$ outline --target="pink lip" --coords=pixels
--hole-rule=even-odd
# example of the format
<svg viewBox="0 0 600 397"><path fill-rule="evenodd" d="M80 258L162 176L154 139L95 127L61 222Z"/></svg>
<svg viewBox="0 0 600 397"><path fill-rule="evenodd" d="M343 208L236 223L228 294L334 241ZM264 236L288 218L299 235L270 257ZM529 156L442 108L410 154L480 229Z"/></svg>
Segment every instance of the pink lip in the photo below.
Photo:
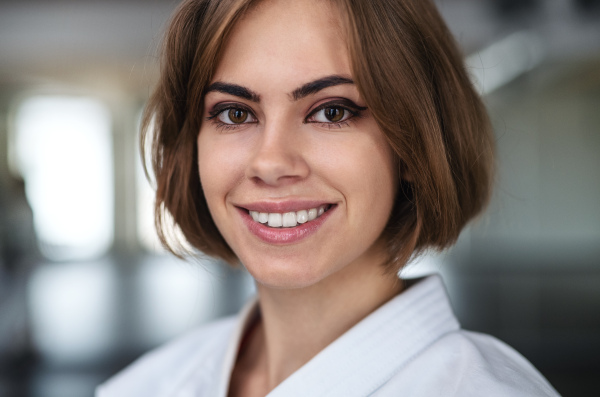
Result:
<svg viewBox="0 0 600 397"><path fill-rule="evenodd" d="M272 228L253 220L246 209L237 207L244 223L251 233L262 240L267 243L282 245L296 243L308 237L316 232L324 223L335 210L338 206L334 205L319 217L311 221L292 228ZM271 211L260 211L263 212L292 212L290 211ZM304 207L301 209L312 208L317 207Z"/></svg>

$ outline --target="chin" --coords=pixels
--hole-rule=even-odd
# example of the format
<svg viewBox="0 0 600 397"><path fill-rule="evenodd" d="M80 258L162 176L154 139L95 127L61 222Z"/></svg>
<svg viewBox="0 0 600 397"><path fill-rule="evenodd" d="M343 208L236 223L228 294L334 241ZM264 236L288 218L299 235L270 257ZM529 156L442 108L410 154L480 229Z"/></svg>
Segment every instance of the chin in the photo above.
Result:
<svg viewBox="0 0 600 397"><path fill-rule="evenodd" d="M315 266L314 262L308 259L296 258L283 258L255 260L251 259L243 262L245 267L257 283L265 287L276 289L299 289L309 287L318 283L324 279L329 275L321 266Z"/></svg>

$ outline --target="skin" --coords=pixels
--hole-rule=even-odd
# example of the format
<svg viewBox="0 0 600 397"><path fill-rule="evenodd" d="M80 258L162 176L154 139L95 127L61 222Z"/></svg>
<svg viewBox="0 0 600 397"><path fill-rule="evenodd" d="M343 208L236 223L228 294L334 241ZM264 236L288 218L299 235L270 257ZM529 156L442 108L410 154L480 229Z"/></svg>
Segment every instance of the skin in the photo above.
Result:
<svg viewBox="0 0 600 397"><path fill-rule="evenodd" d="M335 125L318 113L310 113L321 104L342 99L367 107L354 84L341 84L329 87L296 100L290 93L307 83L328 76L352 77L349 58L337 15L338 11L327 2L274 0L261 2L235 26L212 81L245 87L259 96L257 101L213 90L205 96L204 118L198 138L199 171L204 193L213 218L223 236L257 283L261 318L249 332L245 348L240 352L230 383L230 396L264 396L338 337L401 290L396 276L385 274L382 265L386 258L380 236L391 213L398 177L391 150L368 109ZM307 238L288 244L269 244L252 234L242 220L239 208L254 202L282 203L291 200L316 200L335 204L335 208L319 229ZM213 111L224 103L248 111L246 121L232 126L227 110L216 116Z"/></svg>

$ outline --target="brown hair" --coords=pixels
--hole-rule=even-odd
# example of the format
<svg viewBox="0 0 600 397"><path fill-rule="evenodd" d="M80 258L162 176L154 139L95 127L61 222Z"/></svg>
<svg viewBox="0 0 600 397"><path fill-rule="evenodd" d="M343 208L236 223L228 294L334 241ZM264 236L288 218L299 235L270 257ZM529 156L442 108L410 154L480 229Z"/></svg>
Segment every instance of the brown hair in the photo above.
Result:
<svg viewBox="0 0 600 397"><path fill-rule="evenodd" d="M402 179L393 211L383 236L388 245L389 269L397 270L415 255L428 248L442 249L454 243L465 224L485 207L491 192L494 150L491 129L485 108L470 82L459 49L431 0L330 0L340 8L349 49L354 81L397 157L401 175L409 175L408 181ZM156 227L162 243L177 256L186 255L184 245L170 235L173 226L178 227L189 244L202 252L235 263L237 258L219 232L211 217L203 194L198 171L196 141L202 119L204 89L209 85L224 45L233 26L255 1L249 0L186 0L179 7L171 22L164 42L161 77L158 86L145 110L141 143L143 149L148 132L152 132L152 165L157 184L155 214Z"/></svg>

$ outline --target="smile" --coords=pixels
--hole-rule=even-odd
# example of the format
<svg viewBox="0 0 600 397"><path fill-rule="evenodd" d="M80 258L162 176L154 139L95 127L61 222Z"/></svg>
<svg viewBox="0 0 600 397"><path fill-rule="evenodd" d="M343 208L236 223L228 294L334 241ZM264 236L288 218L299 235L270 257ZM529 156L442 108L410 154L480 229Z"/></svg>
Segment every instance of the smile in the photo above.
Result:
<svg viewBox="0 0 600 397"><path fill-rule="evenodd" d="M338 205L320 202L299 202L290 201L282 203L257 203L249 204L247 208L236 206L239 214L248 231L267 244L283 245L299 243L320 230L336 211Z"/></svg>
<svg viewBox="0 0 600 397"><path fill-rule="evenodd" d="M326 212L332 205L321 205L319 207L290 212L280 213L270 213L254 211L248 211L254 221L262 224L266 224L268 227L275 228L292 228L305 223L310 222L318 218Z"/></svg>

